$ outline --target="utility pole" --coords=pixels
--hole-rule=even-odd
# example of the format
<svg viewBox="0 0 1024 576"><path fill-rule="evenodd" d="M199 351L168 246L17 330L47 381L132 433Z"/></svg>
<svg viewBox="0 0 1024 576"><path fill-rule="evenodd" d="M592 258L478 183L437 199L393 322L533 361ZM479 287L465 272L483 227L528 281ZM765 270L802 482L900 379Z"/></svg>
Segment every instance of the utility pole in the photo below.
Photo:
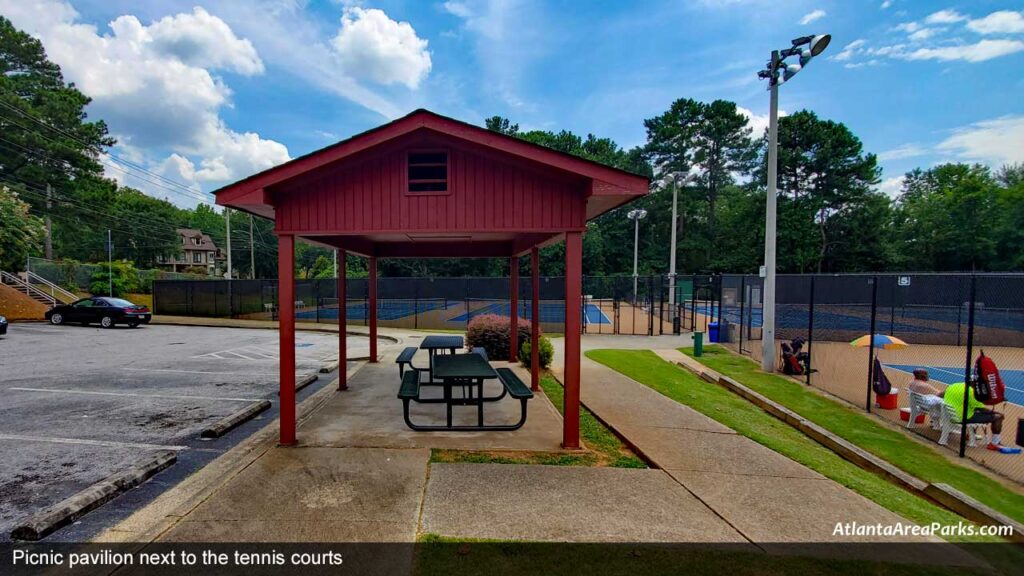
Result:
<svg viewBox="0 0 1024 576"><path fill-rule="evenodd" d="M250 236L249 242L250 244L250 278L255 280L255 266L254 247L253 224L253 220L254 216L250 214L249 230Z"/></svg>
<svg viewBox="0 0 1024 576"><path fill-rule="evenodd" d="M627 212L627 217L635 222L634 245L633 287L633 304L635 307L637 300L638 268L638 239L639 221L647 215L647 211L643 209L635 209Z"/></svg>
<svg viewBox="0 0 1024 576"><path fill-rule="evenodd" d="M758 72L758 77L769 81L770 102L767 165L767 184L764 277L762 318L762 352L761 367L764 372L774 372L776 367L775 340L776 249L777 170L778 128L778 87L789 80L829 45L832 36L826 35L804 36L791 41L792 47L781 50L773 50L766 68ZM799 63L786 63L785 59L794 56L799 57Z"/></svg>
<svg viewBox="0 0 1024 576"><path fill-rule="evenodd" d="M46 186L46 206L45 227L46 231L45 244L45 257L48 261L53 259L52 246L52 233L51 210L52 188L49 182Z"/></svg>
<svg viewBox="0 0 1024 576"><path fill-rule="evenodd" d="M113 298L112 287L112 248L113 248L111 231L112 230L108 229L108 237L107 241L108 255L108 295Z"/></svg>
<svg viewBox="0 0 1024 576"><path fill-rule="evenodd" d="M225 207L226 237L226 245L227 265L226 278L232 278L232 261L231 238L230 212L230 208Z"/></svg>
<svg viewBox="0 0 1024 576"><path fill-rule="evenodd" d="M669 294L670 308L673 312L673 318L675 317L676 303L676 297L675 293L676 287L676 257L677 235L677 208L678 186L678 174L672 174L672 181L673 195L672 206L670 252L669 287Z"/></svg>
<svg viewBox="0 0 1024 576"><path fill-rule="evenodd" d="M333 267L334 277L338 279L338 253L337 249L335 249L333 255Z"/></svg>
<svg viewBox="0 0 1024 576"><path fill-rule="evenodd" d="M769 143L767 159L767 193L765 247L765 269L763 291L762 330L762 371L775 372L775 311L776 265L776 234L777 174L777 146L778 82L771 82L770 89ZM779 52L773 50L771 59L773 69L778 66Z"/></svg>

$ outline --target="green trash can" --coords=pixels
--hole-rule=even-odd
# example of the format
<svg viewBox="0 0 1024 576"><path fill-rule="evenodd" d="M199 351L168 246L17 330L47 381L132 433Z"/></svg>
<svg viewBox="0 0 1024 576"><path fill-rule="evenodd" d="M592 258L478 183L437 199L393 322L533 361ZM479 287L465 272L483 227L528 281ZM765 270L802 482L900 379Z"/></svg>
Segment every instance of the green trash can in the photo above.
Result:
<svg viewBox="0 0 1024 576"><path fill-rule="evenodd" d="M698 331L693 333L694 352L694 356L698 357L702 356L703 350L703 333Z"/></svg>

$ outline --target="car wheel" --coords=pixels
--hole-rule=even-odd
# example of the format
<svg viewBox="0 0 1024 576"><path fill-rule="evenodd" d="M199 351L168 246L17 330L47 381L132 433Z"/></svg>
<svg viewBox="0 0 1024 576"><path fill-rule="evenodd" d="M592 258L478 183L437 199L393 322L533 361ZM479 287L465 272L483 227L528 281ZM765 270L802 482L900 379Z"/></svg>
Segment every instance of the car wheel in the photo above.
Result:
<svg viewBox="0 0 1024 576"><path fill-rule="evenodd" d="M105 316L101 319L100 323L103 328L113 328L115 324L113 318L109 316Z"/></svg>
<svg viewBox="0 0 1024 576"><path fill-rule="evenodd" d="M50 323L54 325L59 325L63 324L64 320L62 314L58 313L53 313L50 318Z"/></svg>

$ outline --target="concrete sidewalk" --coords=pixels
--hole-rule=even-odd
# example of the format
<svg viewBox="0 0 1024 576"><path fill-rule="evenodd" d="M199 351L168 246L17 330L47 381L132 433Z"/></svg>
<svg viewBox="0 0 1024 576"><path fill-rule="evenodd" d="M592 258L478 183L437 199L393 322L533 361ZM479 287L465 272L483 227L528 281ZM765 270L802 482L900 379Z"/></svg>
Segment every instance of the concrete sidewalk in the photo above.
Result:
<svg viewBox="0 0 1024 576"><path fill-rule="evenodd" d="M913 524L905 519L814 471L738 434L716 421L584 356L581 367L581 402L655 465L661 468L748 540L769 552L781 545L792 544L849 542L944 542L934 537L846 537L832 534L838 522L871 525ZM974 560L956 546L930 547L930 557L920 560L939 563L970 564ZM887 551L901 556L904 552L895 547L879 547L871 553L873 559L907 561L903 557L884 558ZM863 549L834 547L829 549L839 554ZM821 552L821 547L808 547L809 554ZM560 343L556 343L556 357L560 355Z"/></svg>

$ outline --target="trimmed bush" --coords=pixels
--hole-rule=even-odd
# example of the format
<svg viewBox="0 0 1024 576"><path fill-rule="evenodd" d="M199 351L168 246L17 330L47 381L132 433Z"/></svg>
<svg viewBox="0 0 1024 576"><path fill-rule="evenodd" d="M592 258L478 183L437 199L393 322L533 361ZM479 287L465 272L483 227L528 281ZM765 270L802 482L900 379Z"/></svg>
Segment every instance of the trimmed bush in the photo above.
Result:
<svg viewBox="0 0 1024 576"><path fill-rule="evenodd" d="M485 314L474 317L470 322L466 332L466 343L471 348L483 347L491 360L508 360L510 353L510 317L493 314ZM518 325L517 350L522 341L528 341L530 337L530 322L520 317Z"/></svg>
<svg viewBox="0 0 1024 576"><path fill-rule="evenodd" d="M550 340L546 337L540 335L539 340L539 356L540 366L545 369L550 367L553 357L553 346ZM526 368L531 368L531 341L528 339L522 343L519 354L519 360Z"/></svg>
<svg viewBox="0 0 1024 576"><path fill-rule="evenodd" d="M107 266L101 267L92 274L90 292L95 295L111 295L115 297L121 297L129 293L138 292L139 282L138 272L131 261L123 260L115 260L109 268L113 273L112 282L110 281L111 275ZM108 294L112 288L113 294Z"/></svg>

